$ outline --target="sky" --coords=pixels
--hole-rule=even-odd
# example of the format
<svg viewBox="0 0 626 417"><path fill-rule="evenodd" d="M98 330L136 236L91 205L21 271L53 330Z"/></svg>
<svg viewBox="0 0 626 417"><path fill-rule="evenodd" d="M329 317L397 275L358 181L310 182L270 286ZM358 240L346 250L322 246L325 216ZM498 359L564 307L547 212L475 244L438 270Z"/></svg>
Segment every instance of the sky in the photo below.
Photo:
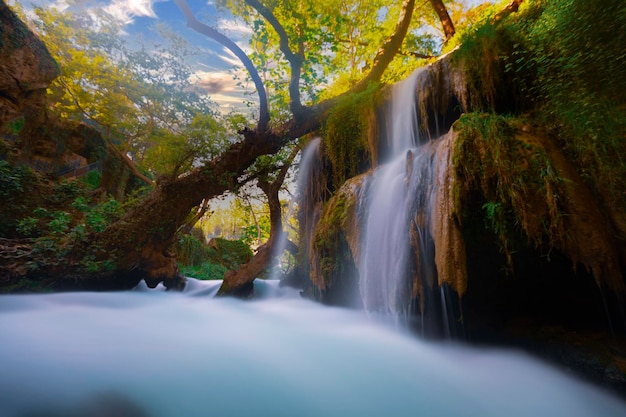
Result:
<svg viewBox="0 0 626 417"><path fill-rule="evenodd" d="M174 32L181 35L194 47L199 49L200 53L188 62L193 72L192 82L219 104L221 113L227 113L232 110L241 110L248 109L243 100L249 100L255 96L244 96L245 92L234 79L235 75L243 79L246 75L238 59L228 50L220 44L186 27L185 18L172 0L16 0L27 10L33 5L43 7L53 7L60 10L87 11L91 8L103 9L118 20L123 26L124 36L129 45L137 44L141 38L148 48L151 42L160 42L155 30L155 24L164 23ZM214 0L186 0L200 21L215 27L231 38L245 51L249 50L246 42L252 30L223 10L217 10Z"/></svg>

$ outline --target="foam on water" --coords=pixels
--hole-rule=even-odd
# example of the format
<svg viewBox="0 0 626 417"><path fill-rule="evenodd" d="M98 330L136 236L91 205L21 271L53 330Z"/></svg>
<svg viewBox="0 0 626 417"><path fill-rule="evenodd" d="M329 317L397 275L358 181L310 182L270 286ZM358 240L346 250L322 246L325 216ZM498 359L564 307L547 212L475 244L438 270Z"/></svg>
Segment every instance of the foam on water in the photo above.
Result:
<svg viewBox="0 0 626 417"><path fill-rule="evenodd" d="M259 300L247 301L211 297L220 282L191 281L185 293L139 290L117 293L82 293L0 296L0 416L7 417L38 415L87 415L73 412L104 393L116 393L154 417L255 416L481 416L545 416L556 417L626 416L626 403L517 352L480 350L424 342L370 321L363 312L327 307L299 298L297 291L279 288L274 282L258 282Z"/></svg>

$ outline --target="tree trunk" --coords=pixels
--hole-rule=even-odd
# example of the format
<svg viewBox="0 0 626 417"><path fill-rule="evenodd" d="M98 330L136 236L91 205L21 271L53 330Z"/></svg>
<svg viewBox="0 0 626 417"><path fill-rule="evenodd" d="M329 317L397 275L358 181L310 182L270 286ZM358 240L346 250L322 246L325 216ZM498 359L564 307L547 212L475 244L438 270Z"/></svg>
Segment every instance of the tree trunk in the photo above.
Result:
<svg viewBox="0 0 626 417"><path fill-rule="evenodd" d="M430 0L430 2L438 16L441 22L444 32L445 40L446 42L455 35L455 30L454 25L442 0Z"/></svg>
<svg viewBox="0 0 626 417"><path fill-rule="evenodd" d="M274 249L276 242L280 241L283 234L282 219L282 208L280 203L279 194L280 189L283 185L286 174L293 160L298 152L297 147L287 159L275 180L270 182L262 178L258 178L258 184L268 198L268 202L270 215L270 237L266 243L260 247L254 257L246 264L242 266L236 271L229 271L225 276L222 285L218 291L218 295L233 295L246 297L250 295L253 288L252 283L271 263L275 256L278 256Z"/></svg>
<svg viewBox="0 0 626 417"><path fill-rule="evenodd" d="M95 236L90 246L101 248L100 255L103 259L113 254L119 271L133 271L144 279L150 287L154 287L160 282L177 287L180 283L176 260L168 250L172 244L179 226L184 223L191 209L199 205L203 199L210 199L241 185L244 172L255 160L258 156L275 153L286 143L287 139L268 134L262 134L247 130L243 141L233 145L219 157L196 169L188 175L173 180L160 183L141 205L127 214L100 234Z"/></svg>

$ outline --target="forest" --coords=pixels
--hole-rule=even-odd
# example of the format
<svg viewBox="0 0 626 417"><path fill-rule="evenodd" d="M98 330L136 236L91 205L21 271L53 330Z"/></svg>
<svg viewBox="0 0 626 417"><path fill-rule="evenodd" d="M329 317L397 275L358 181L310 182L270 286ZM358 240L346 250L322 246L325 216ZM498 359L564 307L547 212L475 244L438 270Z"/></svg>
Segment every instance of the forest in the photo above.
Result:
<svg viewBox="0 0 626 417"><path fill-rule="evenodd" d="M620 0L570 0L448 1L221 0L205 5L176 0L121 18L108 8L81 2L35 6L20 2L0 3L0 294L53 294L69 292L123 292L140 288L185 293L201 285L216 285L215 295L255 300L274 280L315 302L389 316L413 332L434 340L453 339L483 345L517 347L562 366L626 399L626 310L624 306L626 261L626 37L626 9ZM148 24L141 35L128 33L142 12ZM210 61L215 54L229 65L222 72ZM156 16L162 6L169 18Z"/></svg>

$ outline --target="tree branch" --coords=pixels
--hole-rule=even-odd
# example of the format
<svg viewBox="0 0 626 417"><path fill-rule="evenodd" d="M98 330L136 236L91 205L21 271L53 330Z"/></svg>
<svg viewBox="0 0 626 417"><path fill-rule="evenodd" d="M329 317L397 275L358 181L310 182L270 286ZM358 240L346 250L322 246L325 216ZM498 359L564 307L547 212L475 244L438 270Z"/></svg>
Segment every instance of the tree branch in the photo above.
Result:
<svg viewBox="0 0 626 417"><path fill-rule="evenodd" d="M263 82L251 60L239 46L229 38L211 27L198 21L189 6L186 0L174 0L176 4L183 14L187 21L187 26L197 32L215 40L227 48L238 57L245 67L253 81L258 92L260 104L260 109L259 120L257 126L257 130L261 132L267 131L270 118L269 115L267 94Z"/></svg>
<svg viewBox="0 0 626 417"><path fill-rule="evenodd" d="M430 0L430 2L438 16L443 28L446 42L455 35L455 29L454 25L442 0Z"/></svg>
<svg viewBox="0 0 626 417"><path fill-rule="evenodd" d="M241 266L236 270L228 271L225 275L217 295L232 295L247 296L251 289L251 285L258 275L269 266L277 255L274 250L276 244L284 233L282 226L282 210L279 198L279 191L284 181L287 172L299 150L298 148L294 148L290 155L288 156L275 179L271 182L261 176L257 178L259 188L267 195L270 214L270 236L267 242L259 247L257 252L249 262Z"/></svg>
<svg viewBox="0 0 626 417"><path fill-rule="evenodd" d="M374 58L372 68L365 78L364 78L349 90L347 94L351 94L363 91L366 89L370 82L380 80L384 72L400 48L408 31L414 10L415 0L404 0L402 6L398 22L392 35L386 39Z"/></svg>
<svg viewBox="0 0 626 417"><path fill-rule="evenodd" d="M290 109L295 119L300 123L305 116L304 106L301 103L300 88L300 78L302 67L304 60L304 52L301 44L297 53L294 53L289 46L289 38L284 28L276 18L271 10L264 5L258 0L245 0L247 4L253 8L267 20L277 33L279 37L279 46L290 65L291 71L289 86Z"/></svg>

